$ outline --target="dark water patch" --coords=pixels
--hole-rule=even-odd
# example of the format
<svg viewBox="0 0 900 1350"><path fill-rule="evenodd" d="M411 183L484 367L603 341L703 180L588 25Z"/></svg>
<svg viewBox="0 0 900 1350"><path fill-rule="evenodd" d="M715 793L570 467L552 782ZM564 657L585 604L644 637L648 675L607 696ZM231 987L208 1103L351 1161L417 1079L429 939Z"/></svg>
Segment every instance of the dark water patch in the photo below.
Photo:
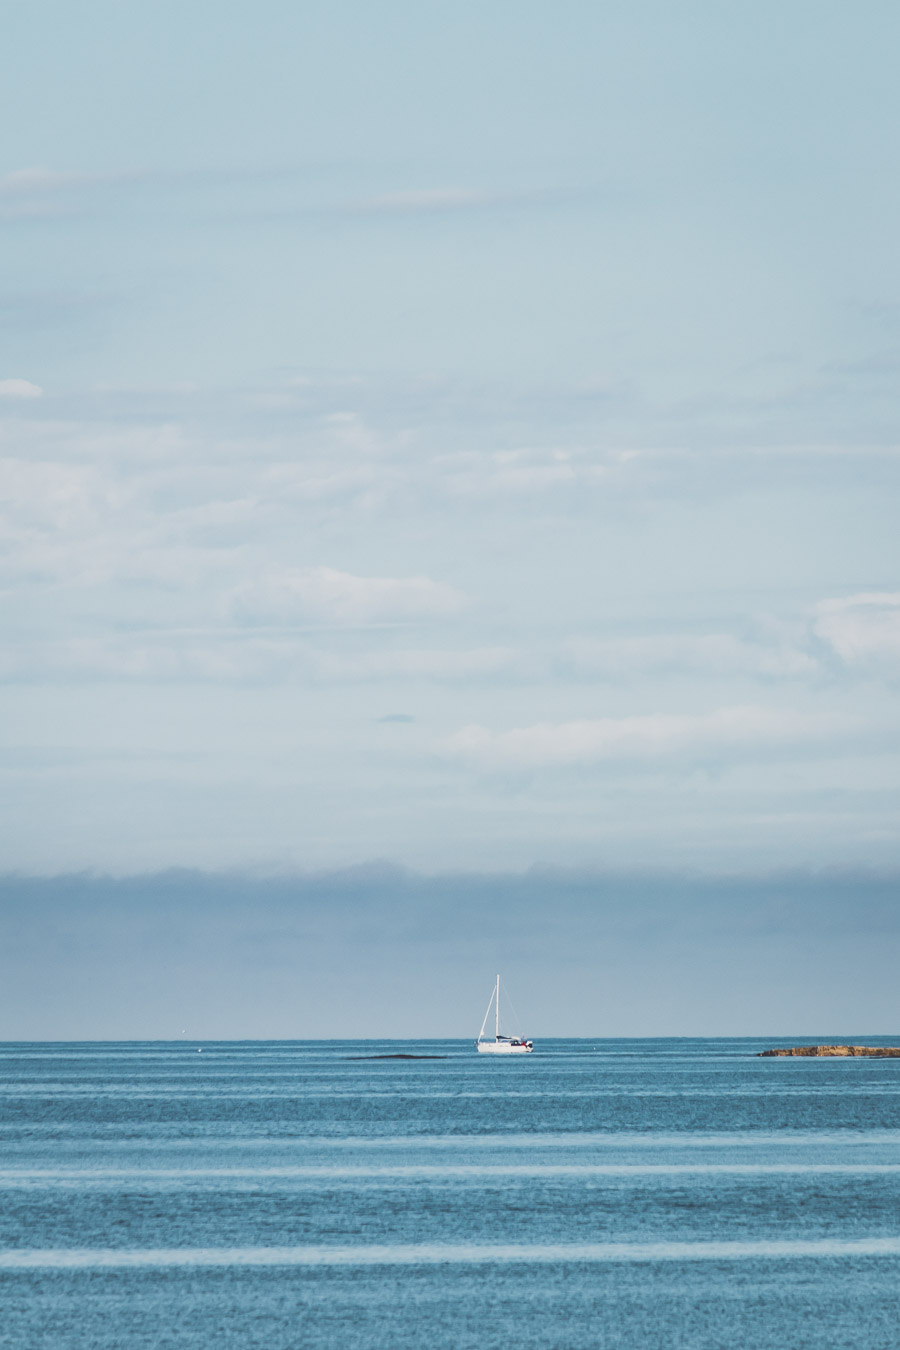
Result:
<svg viewBox="0 0 900 1350"><path fill-rule="evenodd" d="M345 1056L348 1061L365 1060L435 1060L449 1058L446 1055L401 1053L387 1053L383 1054Z"/></svg>

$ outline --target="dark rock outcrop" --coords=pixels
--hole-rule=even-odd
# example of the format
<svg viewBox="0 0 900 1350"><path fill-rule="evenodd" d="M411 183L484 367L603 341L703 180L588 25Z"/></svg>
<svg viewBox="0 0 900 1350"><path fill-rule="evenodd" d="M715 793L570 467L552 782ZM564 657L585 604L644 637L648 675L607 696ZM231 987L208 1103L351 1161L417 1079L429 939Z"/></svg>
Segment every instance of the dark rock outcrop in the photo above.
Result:
<svg viewBox="0 0 900 1350"><path fill-rule="evenodd" d="M854 1045L814 1045L789 1048L775 1048L760 1052L759 1057L781 1056L812 1057L900 1057L900 1047L873 1047Z"/></svg>

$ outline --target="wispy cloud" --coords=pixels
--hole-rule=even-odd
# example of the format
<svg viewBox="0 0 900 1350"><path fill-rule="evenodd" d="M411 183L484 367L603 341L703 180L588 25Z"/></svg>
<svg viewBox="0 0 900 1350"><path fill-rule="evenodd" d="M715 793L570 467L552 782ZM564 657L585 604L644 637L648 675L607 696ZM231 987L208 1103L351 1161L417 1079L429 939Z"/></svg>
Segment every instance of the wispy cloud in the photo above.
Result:
<svg viewBox="0 0 900 1350"><path fill-rule="evenodd" d="M517 450L487 454L464 454L448 461L442 476L445 489L454 495L495 497L539 495L551 490L584 486L605 474L607 466L595 462L593 456L590 462L572 462L568 452L551 451L541 453Z"/></svg>
<svg viewBox="0 0 900 1350"><path fill-rule="evenodd" d="M451 184L441 186L402 188L309 208L301 214L333 216L348 219L456 216L465 213L507 209L528 209L558 198L559 194L553 194L545 190L512 190L478 188Z"/></svg>
<svg viewBox="0 0 900 1350"><path fill-rule="evenodd" d="M463 608L464 597L451 587L425 577L397 578L356 576L324 565L300 570L282 569L241 585L231 592L226 602L229 615L239 622L260 624L332 623L342 625L391 623L446 616Z"/></svg>
<svg viewBox="0 0 900 1350"><path fill-rule="evenodd" d="M703 757L727 752L769 750L792 744L819 740L835 731L835 726L824 719L802 714L747 706L720 709L706 714L676 715L658 714L539 724L498 732L476 725L465 727L445 742L446 753L489 768L533 768L587 765L608 761L645 762L680 756Z"/></svg>
<svg viewBox="0 0 900 1350"><path fill-rule="evenodd" d="M15 170L0 176L0 220L16 221L69 215L75 210L78 195L86 189L108 186L130 181L139 176L132 173L118 173L100 174L77 171L54 170L36 166Z"/></svg>
<svg viewBox="0 0 900 1350"><path fill-rule="evenodd" d="M324 677L346 679L402 679L450 682L494 676L509 670L516 658L516 653L508 647L451 650L415 649L367 652L348 657L331 653L322 653L319 658L321 671Z"/></svg>
<svg viewBox="0 0 900 1350"><path fill-rule="evenodd" d="M12 171L0 176L0 197L11 197L50 192L103 180L97 176L73 171L55 171L39 167L32 167Z"/></svg>
<svg viewBox="0 0 900 1350"><path fill-rule="evenodd" d="M472 189L456 187L441 187L425 189L410 189L385 193L361 200L354 208L361 213L410 213L459 211L492 204L500 199L495 195Z"/></svg>
<svg viewBox="0 0 900 1350"><path fill-rule="evenodd" d="M236 684L270 684L286 682L310 685L322 684L411 683L450 684L492 678L510 670L517 654L505 648L364 650L353 653L341 652L290 637L212 629L207 631L159 632L148 630L73 638L49 642L32 641L8 642L0 654L0 679L10 682L35 681L190 682Z"/></svg>
<svg viewBox="0 0 900 1350"><path fill-rule="evenodd" d="M43 389L38 385L24 378L5 378L0 381L0 398L11 399L35 399L42 397Z"/></svg>
<svg viewBox="0 0 900 1350"><path fill-rule="evenodd" d="M866 592L842 598L824 600L817 607L814 631L837 655L847 666L868 668L889 667L900 673L900 592Z"/></svg>
<svg viewBox="0 0 900 1350"><path fill-rule="evenodd" d="M751 642L726 633L695 635L659 635L604 639L574 639L567 646L568 655L576 672L613 680L670 672L681 672L712 676L755 676L773 678L800 678L815 674L819 665L812 656L798 647L786 644L776 646L759 642Z"/></svg>

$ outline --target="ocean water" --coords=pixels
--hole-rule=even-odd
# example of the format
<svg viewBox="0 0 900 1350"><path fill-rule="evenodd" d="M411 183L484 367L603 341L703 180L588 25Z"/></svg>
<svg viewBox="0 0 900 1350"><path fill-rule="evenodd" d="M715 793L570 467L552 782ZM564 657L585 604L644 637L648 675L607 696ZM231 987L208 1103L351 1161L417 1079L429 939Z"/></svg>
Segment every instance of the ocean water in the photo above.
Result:
<svg viewBox="0 0 900 1350"><path fill-rule="evenodd" d="M900 1342L900 1061L757 1059L754 1053L772 1043L743 1040L540 1041L533 1056L505 1060L476 1055L470 1042L314 1042L121 1044L0 1044L0 1346L26 1350L374 1348L615 1347L619 1350L839 1350L894 1350ZM441 1056L409 1060L368 1058L398 1052Z"/></svg>

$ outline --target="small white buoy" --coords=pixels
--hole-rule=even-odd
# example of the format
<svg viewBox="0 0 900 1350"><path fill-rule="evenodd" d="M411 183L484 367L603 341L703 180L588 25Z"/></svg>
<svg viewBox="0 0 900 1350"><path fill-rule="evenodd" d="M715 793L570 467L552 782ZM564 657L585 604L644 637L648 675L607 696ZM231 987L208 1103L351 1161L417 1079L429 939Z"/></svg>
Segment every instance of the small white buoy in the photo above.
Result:
<svg viewBox="0 0 900 1350"><path fill-rule="evenodd" d="M202 1053L202 1048L198 1048L198 1053Z"/></svg>

